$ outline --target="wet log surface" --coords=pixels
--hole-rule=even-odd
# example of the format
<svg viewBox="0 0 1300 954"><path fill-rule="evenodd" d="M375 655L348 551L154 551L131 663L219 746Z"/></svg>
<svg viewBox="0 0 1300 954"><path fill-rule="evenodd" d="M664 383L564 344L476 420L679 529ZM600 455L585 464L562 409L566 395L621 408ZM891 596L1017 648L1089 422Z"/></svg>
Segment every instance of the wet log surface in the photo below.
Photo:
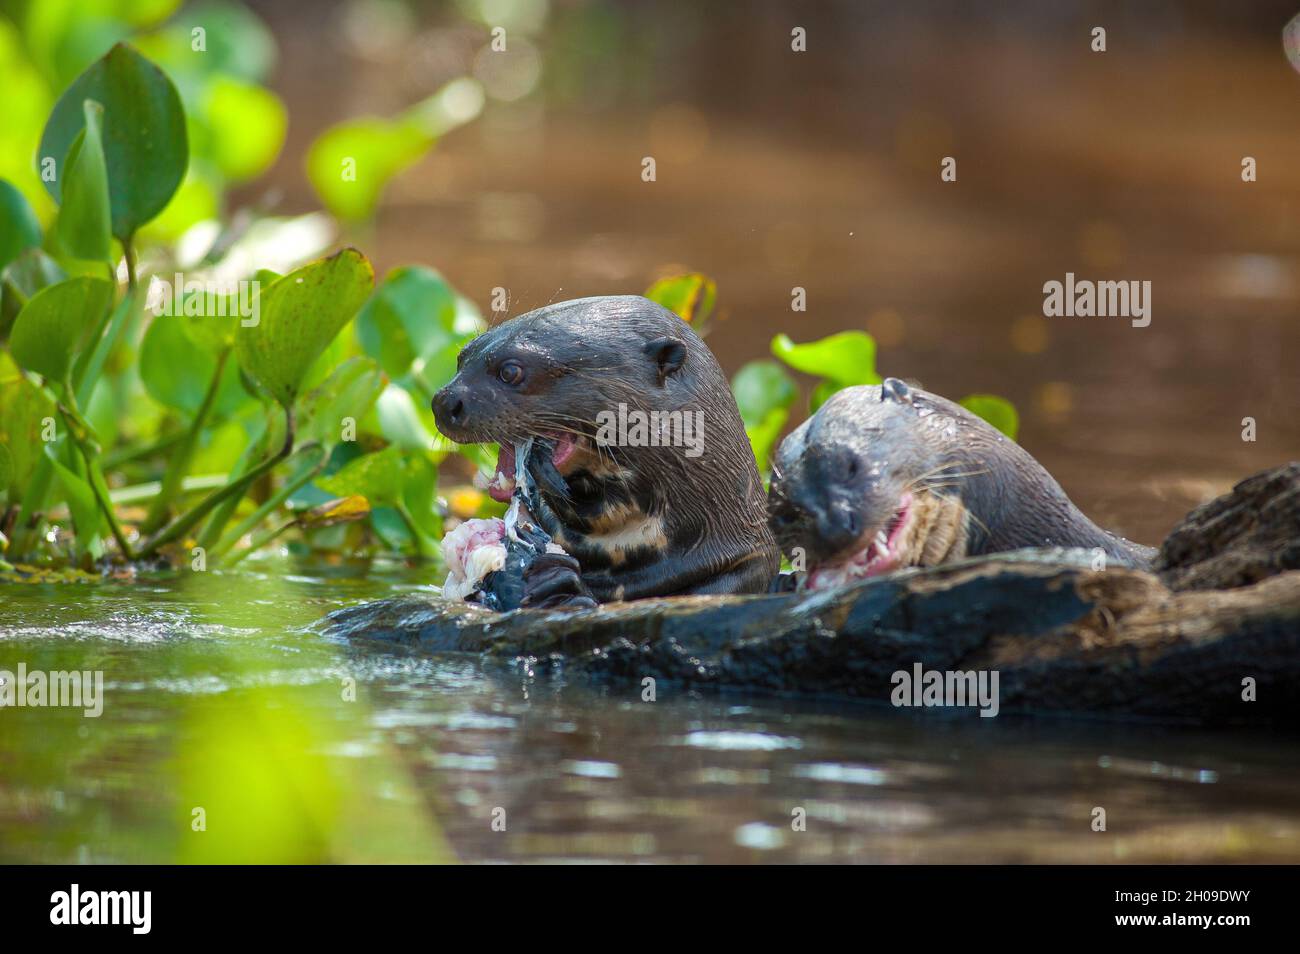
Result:
<svg viewBox="0 0 1300 954"><path fill-rule="evenodd" d="M1242 481L1232 492L1194 511L1170 534L1151 573L1127 569L1093 569L1090 554L1073 551L1023 551L898 573L819 593L744 597L700 597L647 600L578 612L519 611L499 615L472 605L408 596L350 607L326 617L323 635L354 645L434 653L469 652L596 682L639 683L647 677L686 688L776 691L888 702L899 670L998 671L1001 711L1044 711L1181 720L1210 724L1263 723L1300 726L1300 465L1292 464ZM1255 682L1255 702L1242 699L1246 678Z"/></svg>

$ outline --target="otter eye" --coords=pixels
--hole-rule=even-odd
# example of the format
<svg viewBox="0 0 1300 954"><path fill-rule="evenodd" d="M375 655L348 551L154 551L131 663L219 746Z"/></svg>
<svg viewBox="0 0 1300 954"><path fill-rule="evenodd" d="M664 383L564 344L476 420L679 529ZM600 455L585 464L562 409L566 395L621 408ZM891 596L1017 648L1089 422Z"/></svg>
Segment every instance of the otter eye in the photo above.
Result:
<svg viewBox="0 0 1300 954"><path fill-rule="evenodd" d="M523 381L525 374L523 367L517 361L507 361L502 364L498 370L498 377L505 384L514 386L519 384Z"/></svg>

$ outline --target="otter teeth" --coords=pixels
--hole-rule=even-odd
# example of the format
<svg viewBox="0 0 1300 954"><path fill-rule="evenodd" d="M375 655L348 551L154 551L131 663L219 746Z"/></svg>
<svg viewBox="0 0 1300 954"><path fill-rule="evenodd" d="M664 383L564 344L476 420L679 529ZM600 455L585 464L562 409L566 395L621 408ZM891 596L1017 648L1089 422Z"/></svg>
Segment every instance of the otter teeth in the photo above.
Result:
<svg viewBox="0 0 1300 954"><path fill-rule="evenodd" d="M874 543L876 549L881 556L888 555L888 541L883 530L877 532Z"/></svg>

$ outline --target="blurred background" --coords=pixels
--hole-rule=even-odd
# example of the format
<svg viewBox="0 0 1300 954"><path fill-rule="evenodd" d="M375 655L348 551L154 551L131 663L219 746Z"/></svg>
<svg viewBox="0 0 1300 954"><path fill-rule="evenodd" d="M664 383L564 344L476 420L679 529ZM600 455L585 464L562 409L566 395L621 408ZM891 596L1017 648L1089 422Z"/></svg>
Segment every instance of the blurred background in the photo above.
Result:
<svg viewBox="0 0 1300 954"><path fill-rule="evenodd" d="M456 76L477 76L489 96L483 113L393 182L379 208L368 250L380 267L414 260L433 264L488 314L492 288L508 288L510 315L567 297L640 291L658 272L694 268L717 279L722 313L709 340L728 372L765 353L779 330L802 342L848 327L871 331L880 346L879 368L950 396L990 390L1011 398L1022 411L1021 441L1095 518L1145 542L1157 542L1186 510L1251 472L1300 455L1297 252L1300 248L1300 164L1296 164L1300 78L1285 57L1281 29L1297 11L1295 3L814 3L624 3L528 0L252 2L281 49L271 83L292 116L284 153L269 175L292 210L316 203L301 172L305 150L322 127L349 116L396 113ZM1044 319L1042 284L1069 271L1081 278L1152 281L1153 322L1141 330L1120 319ZM957 158L957 183L939 181L943 156ZM808 311L790 311L791 287L807 288ZM1241 181L1242 157L1258 160L1258 182ZM506 52L490 50L490 27L506 28ZM807 52L791 52L791 29L807 30ZM1107 29L1106 53L1089 48L1095 25ZM656 158L657 182L640 179L644 156ZM1241 420L1258 422L1257 442L1242 442Z"/></svg>

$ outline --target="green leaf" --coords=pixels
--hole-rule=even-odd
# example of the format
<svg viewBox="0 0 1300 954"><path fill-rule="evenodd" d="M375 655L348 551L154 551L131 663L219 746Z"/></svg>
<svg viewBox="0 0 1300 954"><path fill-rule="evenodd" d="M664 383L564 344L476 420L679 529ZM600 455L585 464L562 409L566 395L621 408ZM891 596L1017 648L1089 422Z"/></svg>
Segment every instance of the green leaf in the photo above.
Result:
<svg viewBox="0 0 1300 954"><path fill-rule="evenodd" d="M59 460L53 444L46 444L44 453L50 459L63 490L76 531L76 544L79 552L89 552L96 556L102 553L102 538L107 528L97 502L90 482Z"/></svg>
<svg viewBox="0 0 1300 954"><path fill-rule="evenodd" d="M228 181L241 182L254 178L264 172L274 163L284 142L287 125L287 112L279 98L265 88L222 75L216 75L208 85L202 106L203 117L206 121L206 150Z"/></svg>
<svg viewBox="0 0 1300 954"><path fill-rule="evenodd" d="M21 498L43 454L45 420L54 418L55 406L41 390L20 375L0 381L0 443L8 448L10 463L10 477L0 488L9 490L11 503Z"/></svg>
<svg viewBox="0 0 1300 954"><path fill-rule="evenodd" d="M380 396L376 409L380 430L385 439L395 445L412 450L427 450L432 446L434 439L431 415L427 422L422 416L409 391L391 384Z"/></svg>
<svg viewBox="0 0 1300 954"><path fill-rule="evenodd" d="M298 433L302 441L316 440L326 447L330 447L342 440L345 418L351 418L354 423L362 420L385 388L386 380L381 368L370 358L363 356L353 356L338 366L321 385L304 395L301 404Z"/></svg>
<svg viewBox="0 0 1300 954"><path fill-rule="evenodd" d="M0 273L0 337L7 337L19 311L36 292L67 277L63 269L40 248L27 248Z"/></svg>
<svg viewBox="0 0 1300 954"><path fill-rule="evenodd" d="M185 118L177 91L165 74L128 45L119 43L78 77L57 101L42 135L39 152L42 163L53 158L57 174L44 184L56 201L61 201L64 172L73 143L84 128L83 102L90 98L104 106L103 146L108 175L113 235L126 240L142 225L162 211L183 180L188 161Z"/></svg>
<svg viewBox="0 0 1300 954"><path fill-rule="evenodd" d="M477 329L458 320L459 312L455 293L438 272L421 266L403 266L390 272L356 317L356 336L364 352L377 360L389 377L400 383L418 377L434 392L454 374L456 354Z"/></svg>
<svg viewBox="0 0 1300 954"><path fill-rule="evenodd" d="M406 469L401 450L394 446L353 459L333 475L318 478L316 483L321 489L340 497L358 495L365 497L372 506L396 504L402 494Z"/></svg>
<svg viewBox="0 0 1300 954"><path fill-rule="evenodd" d="M844 331L810 343L797 344L784 334L777 335L772 341L771 350L776 357L794 369L831 380L841 387L866 384L878 384L882 380L875 370L876 345L872 336L860 331Z"/></svg>
<svg viewBox="0 0 1300 954"><path fill-rule="evenodd" d="M754 361L743 366L732 379L732 387L759 470L765 470L771 450L788 418L790 409L797 397L798 391L794 382L777 363L769 361Z"/></svg>
<svg viewBox="0 0 1300 954"><path fill-rule="evenodd" d="M0 270L4 269L25 250L39 245L41 241L41 232L39 224L29 204L21 192L7 180L0 179Z"/></svg>
<svg viewBox="0 0 1300 954"><path fill-rule="evenodd" d="M110 260L111 233L109 189L102 139L103 106L92 100L83 103L85 126L69 150L65 163L61 205L55 228L55 238L60 251L74 258L102 261Z"/></svg>
<svg viewBox="0 0 1300 954"><path fill-rule="evenodd" d="M0 493L6 492L12 481L15 472L15 468L13 456L4 442L0 440Z"/></svg>
<svg viewBox="0 0 1300 954"><path fill-rule="evenodd" d="M426 541L417 541L417 549L422 549L427 544L435 544L442 536L442 520L436 504L438 470L428 456L417 452L407 454L402 495L402 504L420 533L426 537Z"/></svg>
<svg viewBox="0 0 1300 954"><path fill-rule="evenodd" d="M373 270L367 259L355 249L347 248L331 257L311 263L284 276L261 290L259 320L255 326L239 328L236 339L236 353L242 369L286 408L292 405L312 364L363 304L373 285Z"/></svg>
<svg viewBox="0 0 1300 954"><path fill-rule="evenodd" d="M53 381L62 381L66 378L74 356L84 348L90 331L111 306L115 289L107 280L89 277L76 277L43 289L28 301L15 320L10 339L10 350L15 360L24 369L38 373Z"/></svg>
<svg viewBox="0 0 1300 954"><path fill-rule="evenodd" d="M691 273L658 280L647 291L645 296L674 312L685 321L697 327L702 326L710 316L716 304L716 283L703 274Z"/></svg>
<svg viewBox="0 0 1300 954"><path fill-rule="evenodd" d="M752 361L744 365L732 379L732 388L743 420L747 427L757 425L774 409L788 410L793 404L798 393L795 383L785 371L773 361Z"/></svg>
<svg viewBox="0 0 1300 954"><path fill-rule="evenodd" d="M1012 403L1006 399L998 396L986 394L973 394L962 399L957 403L986 421L1014 441L1018 434L1019 421L1018 412Z"/></svg>
<svg viewBox="0 0 1300 954"><path fill-rule="evenodd" d="M29 248L17 256L4 271L5 284L10 285L25 298L29 299L43 288L59 283L68 277L64 269L52 258L40 248Z"/></svg>
<svg viewBox="0 0 1300 954"><path fill-rule="evenodd" d="M202 0L196 3L188 3L160 31L140 38L141 51L178 75L183 70L194 71L202 76L227 75L253 82L263 80L268 76L276 58L275 40L266 24L241 3ZM196 55L193 30L203 28L204 50Z"/></svg>
<svg viewBox="0 0 1300 954"><path fill-rule="evenodd" d="M139 359L139 373L147 393L158 402L192 417L200 408L216 370L219 352L195 347L181 319L158 315L150 324L141 343ZM224 367L212 409L213 418L220 421L249 398L238 381L238 368L229 360Z"/></svg>
<svg viewBox="0 0 1300 954"><path fill-rule="evenodd" d="M337 216L350 221L364 220L372 216L384 190L392 178L423 156L441 136L450 130L477 117L483 108L485 94L478 80L462 77L450 82L430 96L394 118L364 117L346 120L326 130L310 146L306 162L308 177L327 208Z"/></svg>
<svg viewBox="0 0 1300 954"><path fill-rule="evenodd" d="M372 216L385 188L390 180L425 154L435 141L421 129L409 123L372 117L343 121L329 128L312 143L306 159L306 169L309 179L326 207L339 218L349 221L362 221Z"/></svg>

